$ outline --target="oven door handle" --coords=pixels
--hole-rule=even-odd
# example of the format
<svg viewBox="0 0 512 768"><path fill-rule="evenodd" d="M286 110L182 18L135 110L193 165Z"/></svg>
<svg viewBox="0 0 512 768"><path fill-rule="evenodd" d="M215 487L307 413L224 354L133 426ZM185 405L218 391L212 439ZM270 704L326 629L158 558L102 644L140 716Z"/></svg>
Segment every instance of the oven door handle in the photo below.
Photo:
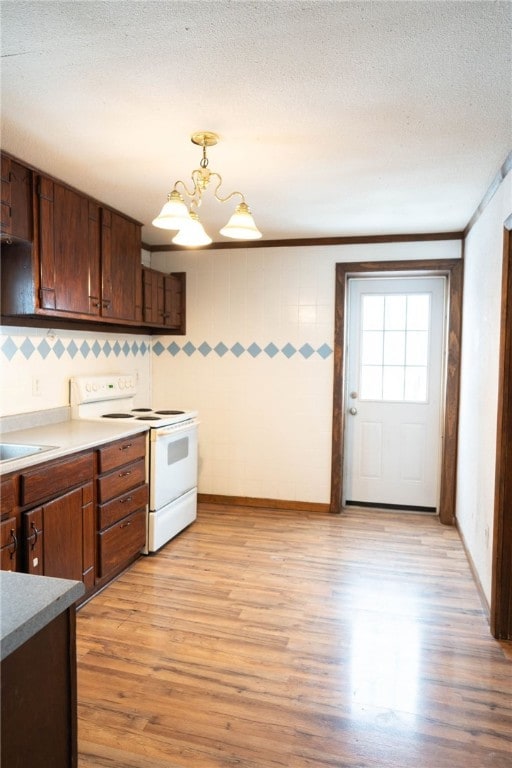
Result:
<svg viewBox="0 0 512 768"><path fill-rule="evenodd" d="M170 436L182 433L197 428L200 422L195 419L193 420L189 420L181 425L170 428L164 427L158 428L154 428L150 430L151 434L151 439L156 440L161 437Z"/></svg>

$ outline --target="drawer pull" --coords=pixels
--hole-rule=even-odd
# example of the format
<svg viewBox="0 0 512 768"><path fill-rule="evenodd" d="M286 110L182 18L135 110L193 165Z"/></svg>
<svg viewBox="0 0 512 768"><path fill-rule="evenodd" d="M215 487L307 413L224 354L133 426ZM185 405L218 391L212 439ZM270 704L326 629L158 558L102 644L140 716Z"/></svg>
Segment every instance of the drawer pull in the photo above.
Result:
<svg viewBox="0 0 512 768"><path fill-rule="evenodd" d="M129 471L127 471L119 473L118 477L125 477L131 475L131 470Z"/></svg>
<svg viewBox="0 0 512 768"><path fill-rule="evenodd" d="M121 528L125 528L130 526L131 525L131 521L127 521L127 522L121 524L120 527Z"/></svg>
<svg viewBox="0 0 512 768"><path fill-rule="evenodd" d="M123 451L128 449L132 447L132 443L128 443L130 444L126 444L119 447L119 450Z"/></svg>
<svg viewBox="0 0 512 768"><path fill-rule="evenodd" d="M134 498L130 496L122 499L120 499L120 503L122 504L124 503L131 502L133 499Z"/></svg>
<svg viewBox="0 0 512 768"><path fill-rule="evenodd" d="M11 529L10 534L11 541L12 545L12 550L9 550L10 558L11 559L12 559L17 550L17 548L18 544L14 529Z"/></svg>
<svg viewBox="0 0 512 768"><path fill-rule="evenodd" d="M43 533L42 532L41 530L38 530L34 522L31 522L31 530L34 532L28 537L28 541L29 541L31 545L31 549L34 550L37 543L39 534Z"/></svg>

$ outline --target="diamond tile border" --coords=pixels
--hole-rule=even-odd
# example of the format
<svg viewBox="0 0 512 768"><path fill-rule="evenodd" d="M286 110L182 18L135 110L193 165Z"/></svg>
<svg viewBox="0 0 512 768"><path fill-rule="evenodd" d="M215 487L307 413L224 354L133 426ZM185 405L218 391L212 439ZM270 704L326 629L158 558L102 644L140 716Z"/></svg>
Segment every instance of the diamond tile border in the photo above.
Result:
<svg viewBox="0 0 512 768"><path fill-rule="evenodd" d="M24 336L7 336L0 339L0 351L5 359L10 362L17 357L23 356L26 360L33 358L49 360L53 357L60 359L67 356L72 359L78 356L84 358L119 357L146 356L152 351L150 342L136 340L119 342L116 338L110 339L93 340L80 338L63 339L59 338L52 340L45 338Z"/></svg>
<svg viewBox="0 0 512 768"><path fill-rule="evenodd" d="M205 358L209 356L221 358L229 354L239 359L243 356L254 359L266 356L271 359L282 356L289 360L293 358L312 359L316 355L325 360L333 354L333 350L326 342L316 348L307 342L298 347L289 342L281 346L269 342L263 346L254 341L245 346L239 342L228 345L221 341L211 344L205 340L195 345L190 339L181 344L174 340L165 346L160 340L152 342L135 340L130 342L113 339L92 340L80 338L49 340L45 338L15 337L7 336L0 340L0 351L4 358L11 362L17 357L23 357L27 360L34 358L49 360L53 357L60 359L67 356L72 359L78 356L85 358L134 357L139 356L143 357L152 352L157 356L167 353L174 358L183 354L190 358L198 355Z"/></svg>

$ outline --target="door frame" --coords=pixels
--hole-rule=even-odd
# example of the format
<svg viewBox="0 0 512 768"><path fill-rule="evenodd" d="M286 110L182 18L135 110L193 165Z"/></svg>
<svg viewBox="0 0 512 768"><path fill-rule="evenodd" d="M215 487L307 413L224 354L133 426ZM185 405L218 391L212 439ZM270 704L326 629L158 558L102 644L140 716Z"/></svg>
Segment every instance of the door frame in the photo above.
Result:
<svg viewBox="0 0 512 768"><path fill-rule="evenodd" d="M494 521L493 532L492 586L491 592L490 621L492 635L498 639L512 640L512 476L509 469L512 458L512 231L512 214L504 223L501 307L500 352L498 390L497 442L496 453Z"/></svg>
<svg viewBox="0 0 512 768"><path fill-rule="evenodd" d="M340 513L342 508L345 423L345 402L344 383L346 363L345 349L348 333L347 324L348 278L395 276L400 277L427 276L446 276L448 287L448 319L446 335L447 348L444 381L444 435L442 448L440 486L439 518L442 523L452 525L455 520L455 506L460 359L462 319L462 294L463 260L437 260L424 260L371 262L348 262L336 264L335 314L333 404L331 484L330 513Z"/></svg>

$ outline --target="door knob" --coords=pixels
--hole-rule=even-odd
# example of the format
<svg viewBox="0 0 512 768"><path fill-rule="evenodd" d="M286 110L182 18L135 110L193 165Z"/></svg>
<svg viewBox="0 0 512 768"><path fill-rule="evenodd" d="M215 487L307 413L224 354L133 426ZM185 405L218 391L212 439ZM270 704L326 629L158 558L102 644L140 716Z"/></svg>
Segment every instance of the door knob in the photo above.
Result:
<svg viewBox="0 0 512 768"><path fill-rule="evenodd" d="M353 407L352 406L349 410L349 413L352 415L356 415L357 413L357 408Z"/></svg>

